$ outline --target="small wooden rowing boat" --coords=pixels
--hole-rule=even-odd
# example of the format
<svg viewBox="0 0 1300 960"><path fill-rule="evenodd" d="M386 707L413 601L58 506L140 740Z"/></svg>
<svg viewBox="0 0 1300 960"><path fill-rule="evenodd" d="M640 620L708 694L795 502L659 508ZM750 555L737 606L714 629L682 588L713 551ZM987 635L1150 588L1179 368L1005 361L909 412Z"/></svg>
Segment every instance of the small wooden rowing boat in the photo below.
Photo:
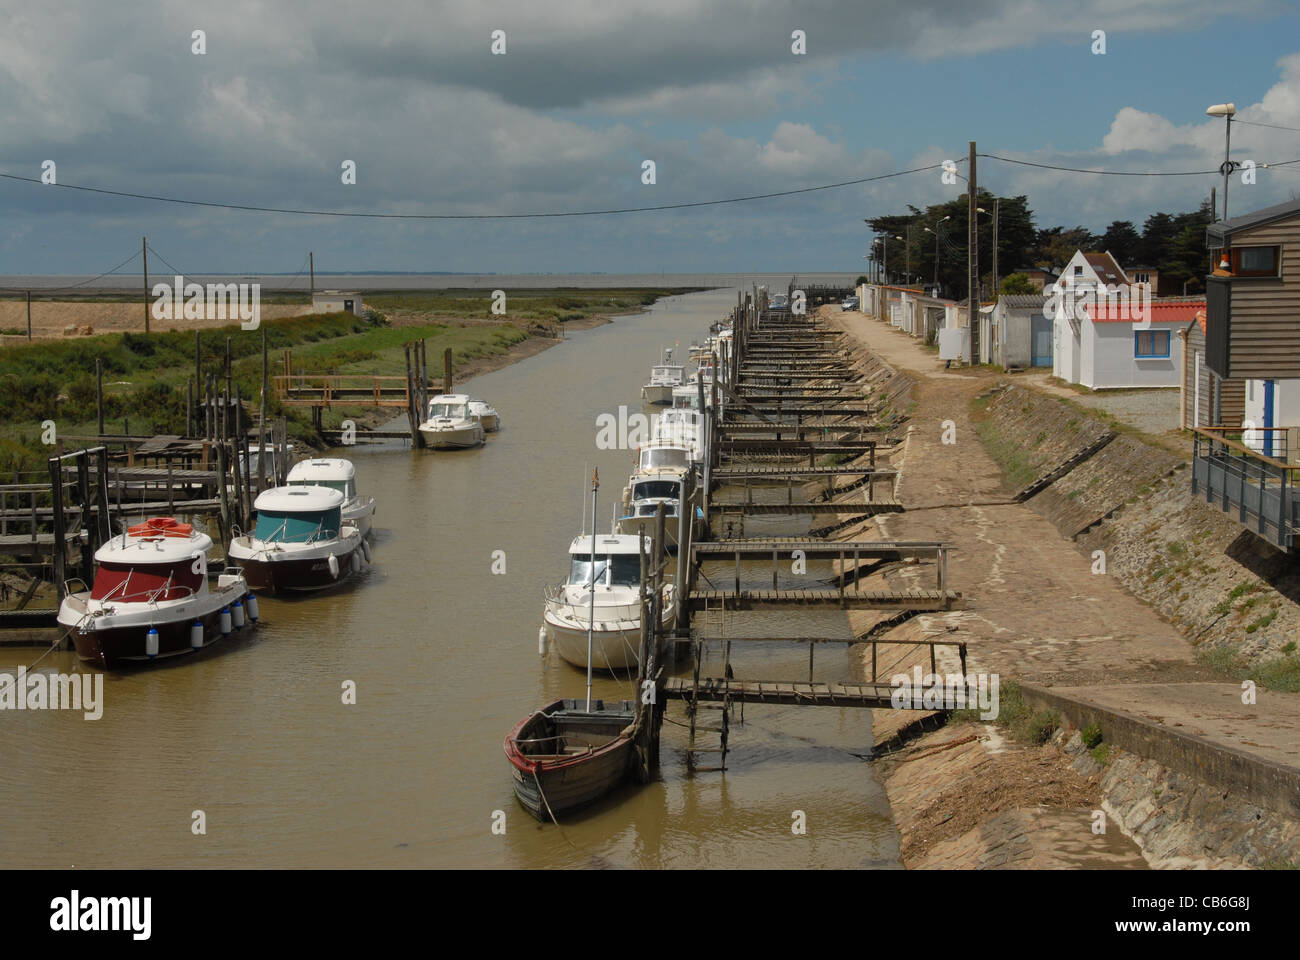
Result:
<svg viewBox="0 0 1300 960"><path fill-rule="evenodd" d="M626 779L634 757L632 730L635 718L635 702L591 700L589 711L584 700L561 699L523 718L505 738L504 750L513 768L514 790L519 802L540 821L550 820L604 796Z"/></svg>

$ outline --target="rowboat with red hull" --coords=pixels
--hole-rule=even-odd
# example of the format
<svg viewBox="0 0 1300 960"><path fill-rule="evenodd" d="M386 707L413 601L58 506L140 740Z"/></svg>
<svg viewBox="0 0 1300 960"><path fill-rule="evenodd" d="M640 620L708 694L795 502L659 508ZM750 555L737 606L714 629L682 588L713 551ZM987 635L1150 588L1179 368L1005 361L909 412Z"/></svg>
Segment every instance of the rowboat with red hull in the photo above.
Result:
<svg viewBox="0 0 1300 960"><path fill-rule="evenodd" d="M210 537L172 518L160 517L132 526L95 551L96 573L91 589L67 593L56 618L70 632L79 658L107 670L131 661L145 661L196 651L257 620L257 604L239 570L230 569L218 576L215 587L208 585L207 556L213 545Z"/></svg>
<svg viewBox="0 0 1300 960"><path fill-rule="evenodd" d="M547 821L599 799L623 782L631 771L635 755L631 733L635 718L634 702L591 700L589 710L583 700L563 699L554 702L521 720L504 740L504 750L513 769L514 793L523 807L539 820Z"/></svg>

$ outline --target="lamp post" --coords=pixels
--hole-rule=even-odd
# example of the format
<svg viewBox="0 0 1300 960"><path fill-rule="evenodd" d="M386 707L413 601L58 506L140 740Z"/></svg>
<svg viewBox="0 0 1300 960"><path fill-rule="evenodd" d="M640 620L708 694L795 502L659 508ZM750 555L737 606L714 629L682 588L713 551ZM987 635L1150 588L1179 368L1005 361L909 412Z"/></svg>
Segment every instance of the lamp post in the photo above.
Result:
<svg viewBox="0 0 1300 960"><path fill-rule="evenodd" d="M934 275L933 286L937 292L938 286L939 248L939 236L937 232L929 227L924 227L925 232L930 232L935 238L935 252ZM934 223L935 227L951 218L946 216Z"/></svg>
<svg viewBox="0 0 1300 960"><path fill-rule="evenodd" d="M996 298L998 291L998 237L999 215L999 198L995 197L993 205L992 266L992 297ZM978 213L989 213L983 208L977 208Z"/></svg>
<svg viewBox="0 0 1300 960"><path fill-rule="evenodd" d="M1230 176L1235 166L1230 158L1230 135L1232 118L1235 114L1235 103L1230 103L1211 105L1206 111L1207 116L1221 116L1225 118L1225 158L1221 168L1224 180L1223 189L1223 220L1228 219L1228 188Z"/></svg>

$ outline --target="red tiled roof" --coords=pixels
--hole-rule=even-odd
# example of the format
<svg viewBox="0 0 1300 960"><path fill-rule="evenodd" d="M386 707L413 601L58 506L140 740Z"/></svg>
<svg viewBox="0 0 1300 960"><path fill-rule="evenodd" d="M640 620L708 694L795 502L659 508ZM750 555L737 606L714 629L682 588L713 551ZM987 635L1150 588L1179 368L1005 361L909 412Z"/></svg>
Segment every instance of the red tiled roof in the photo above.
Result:
<svg viewBox="0 0 1300 960"><path fill-rule="evenodd" d="M1199 317L1203 318L1206 307L1206 301L1179 301L1154 301L1149 304L1150 321L1154 323L1187 323ZM1140 306L1127 307L1123 304L1097 304L1087 308L1090 318L1095 322L1136 322L1132 312ZM1201 318L1202 330L1205 322Z"/></svg>

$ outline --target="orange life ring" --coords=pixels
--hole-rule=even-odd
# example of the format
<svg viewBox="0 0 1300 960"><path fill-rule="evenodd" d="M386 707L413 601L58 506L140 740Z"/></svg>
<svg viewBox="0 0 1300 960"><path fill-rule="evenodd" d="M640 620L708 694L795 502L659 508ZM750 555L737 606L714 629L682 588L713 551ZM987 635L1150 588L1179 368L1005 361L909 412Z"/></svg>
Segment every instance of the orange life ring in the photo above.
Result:
<svg viewBox="0 0 1300 960"><path fill-rule="evenodd" d="M128 534L150 540L170 537L189 538L193 527L189 524L183 524L170 517L156 517L128 528Z"/></svg>

